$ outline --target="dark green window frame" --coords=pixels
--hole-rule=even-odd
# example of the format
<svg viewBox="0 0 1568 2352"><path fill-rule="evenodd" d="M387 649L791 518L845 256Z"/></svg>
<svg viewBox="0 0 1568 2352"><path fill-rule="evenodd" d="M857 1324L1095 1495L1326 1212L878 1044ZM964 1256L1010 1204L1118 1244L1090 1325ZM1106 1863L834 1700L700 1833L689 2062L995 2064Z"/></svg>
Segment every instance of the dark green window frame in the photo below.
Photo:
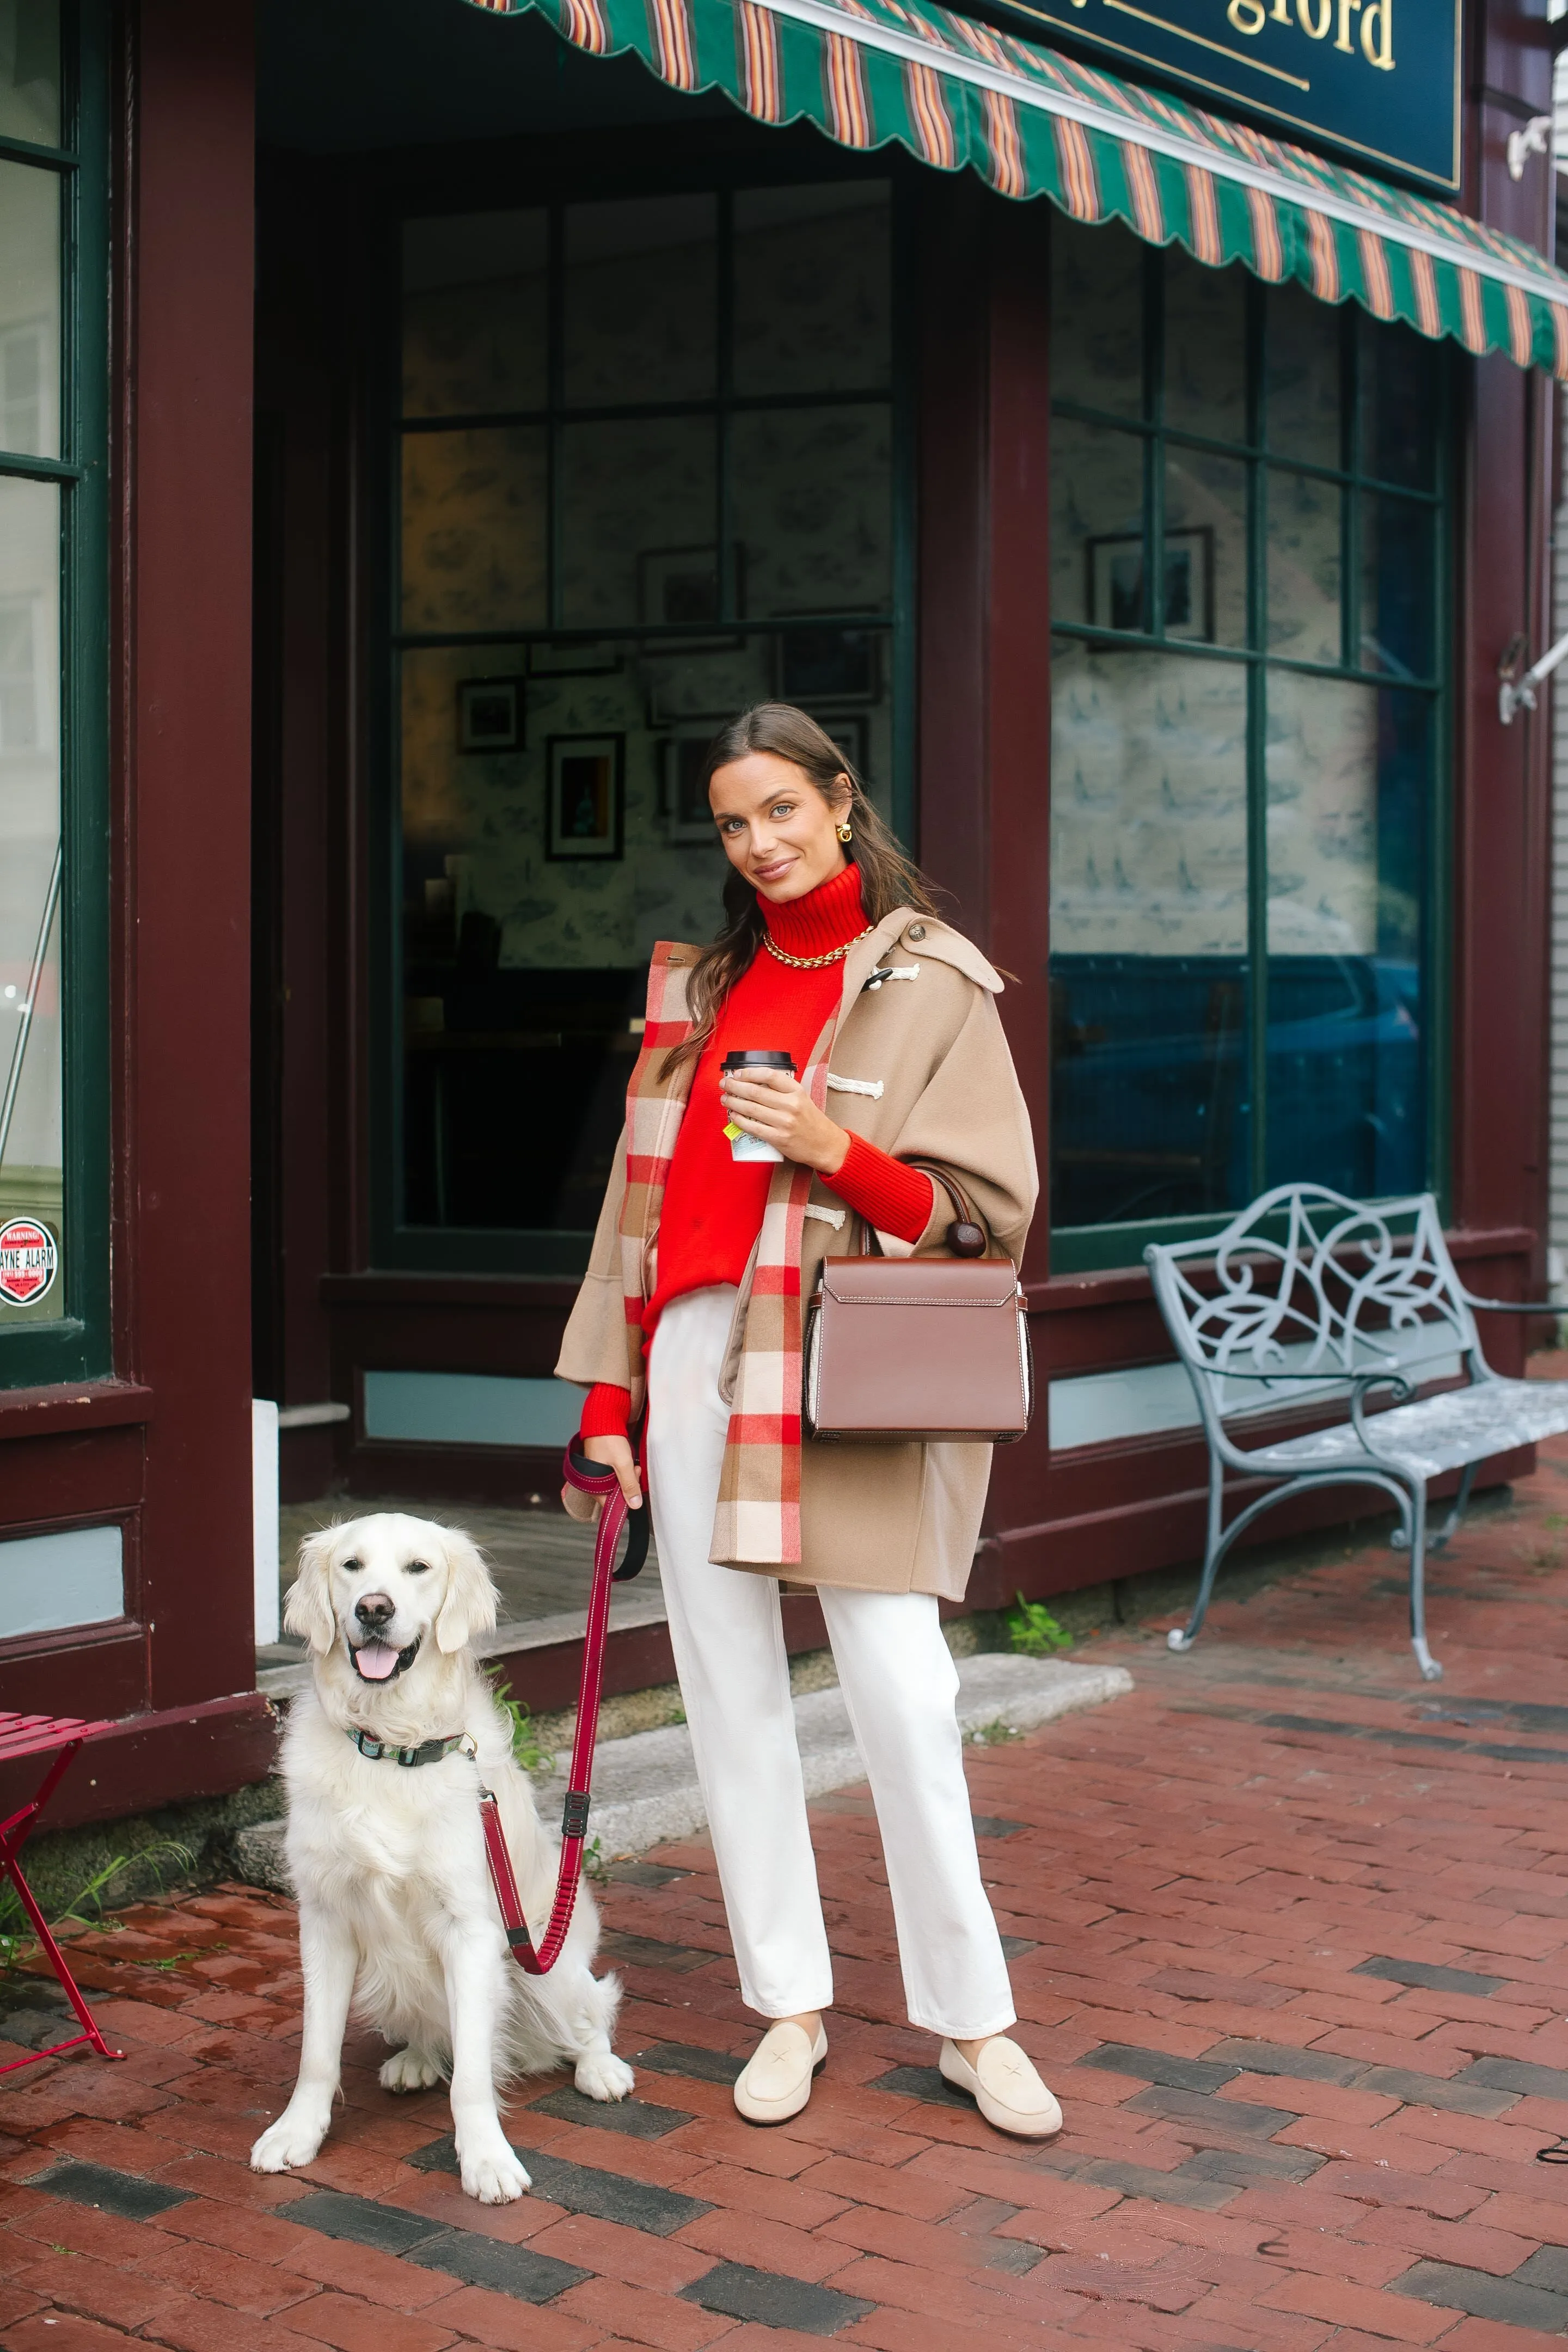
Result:
<svg viewBox="0 0 1568 2352"><path fill-rule="evenodd" d="M61 12L61 146L0 136L0 159L57 175L61 190L60 457L55 460L0 450L0 476L60 486L61 983L62 989L64 1238L61 1310L55 1318L0 1331L0 1391L107 1377L112 1370L110 1273L110 1192L108 773L109 607L108 526L108 397L110 206L110 78L112 21L107 0L68 0Z"/></svg>
<svg viewBox="0 0 1568 2352"><path fill-rule="evenodd" d="M1434 376L1438 394L1434 486L1426 491L1384 479L1363 466L1363 355L1379 325L1352 301L1324 311L1325 330L1337 336L1342 420L1341 465L1330 467L1269 446L1267 404L1268 286L1254 278L1245 280L1247 434L1242 442L1214 438L1167 423L1165 415L1164 252L1145 247L1141 270L1142 383L1139 415L1114 412L1071 399L1052 399L1052 416L1108 429L1142 442L1143 628L1132 631L1052 617L1051 635L1240 666L1247 671L1247 915L1246 1052L1249 1104L1250 1199L1268 1189L1268 971L1265 678L1271 669L1363 686L1389 682L1357 662L1361 494L1387 495L1429 508L1435 516L1434 676L1398 679L1399 689L1427 698L1432 713L1421 972L1425 1006L1426 1182L1448 1212L1452 752L1450 672L1457 415L1460 394L1459 360L1447 344L1434 347ZM1238 462L1247 468L1247 644L1236 646L1166 636L1155 582L1163 579L1165 451L1179 447ZM1307 662L1271 651L1267 645L1268 478L1271 468L1338 486L1342 500L1340 662ZM1232 1208L1118 1223L1053 1225L1049 1247L1052 1273L1072 1274L1138 1265L1146 1244L1217 1233L1246 1203Z"/></svg>
<svg viewBox="0 0 1568 2352"><path fill-rule="evenodd" d="M390 207L378 267L383 317L380 543L375 553L384 628L372 736L371 974L368 1009L372 1059L370 1211L373 1264L390 1269L574 1278L585 1268L592 1233L412 1226L402 1221L402 982L396 908L400 898L398 730L399 658L404 651L465 646L681 638L680 627L627 623L614 628L563 628L558 435L568 423L713 415L721 434L715 522L717 545L727 550L733 540L722 451L731 417L750 412L873 404L890 408L892 423L892 595L890 610L746 621L736 610L734 565L721 562L719 624L768 633L822 626L877 628L890 646L892 769L887 813L903 840L914 841L915 583L914 578L915 367L915 208L911 170L889 154L858 168L828 153L781 172L765 154L744 162L731 155L654 173L508 180L502 194L490 179L477 187L445 183L437 202L416 189ZM548 400L545 408L404 417L401 396L401 233L405 219L538 207L548 209L552 285L559 289L564 208L597 199L700 193L716 196L720 216L716 283L721 375L713 398L570 409L562 395L562 306L558 291L551 296ZM892 240L892 380L889 392L736 395L727 379L729 268L734 196L738 190L837 181L879 181L889 184ZM544 426L552 442L548 550L548 626L418 633L399 627L397 545L403 438L409 434L496 426Z"/></svg>

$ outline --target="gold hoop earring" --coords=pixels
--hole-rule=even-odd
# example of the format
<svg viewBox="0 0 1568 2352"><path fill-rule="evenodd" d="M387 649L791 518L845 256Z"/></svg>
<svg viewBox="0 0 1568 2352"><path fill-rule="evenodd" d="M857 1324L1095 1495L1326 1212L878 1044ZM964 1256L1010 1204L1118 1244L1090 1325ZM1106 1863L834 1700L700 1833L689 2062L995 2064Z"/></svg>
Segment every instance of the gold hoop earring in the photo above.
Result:
<svg viewBox="0 0 1568 2352"><path fill-rule="evenodd" d="M837 836L841 844L848 844L853 838L852 828L848 823L841 823L836 827Z"/></svg>

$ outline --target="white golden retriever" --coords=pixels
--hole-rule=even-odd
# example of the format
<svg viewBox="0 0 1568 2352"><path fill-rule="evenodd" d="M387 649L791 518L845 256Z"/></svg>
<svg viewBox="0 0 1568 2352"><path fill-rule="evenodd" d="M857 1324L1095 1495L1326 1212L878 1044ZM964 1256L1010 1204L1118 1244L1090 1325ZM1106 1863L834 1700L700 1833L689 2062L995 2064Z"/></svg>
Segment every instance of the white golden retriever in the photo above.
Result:
<svg viewBox="0 0 1568 2352"><path fill-rule="evenodd" d="M289 1801L287 1858L299 1897L304 2011L300 2074L288 2107L252 2148L253 2168L276 2172L313 2160L329 2127L350 2010L399 2047L379 2071L387 2091L417 2091L447 2075L462 2188L487 2204L514 2200L531 2183L501 2131L497 2082L574 2061L576 2088L601 2101L624 2098L635 2078L610 2046L621 1987L591 1975L599 1920L584 1886L563 1951L546 1977L528 1978L510 1958L488 1874L477 1795L481 1783L495 1792L526 1916L539 1933L553 1899L558 1848L538 1820L529 1782L513 1759L509 1727L468 1647L475 1634L496 1624L498 1598L480 1554L465 1533L405 1516L379 1514L330 1528L305 1540L284 1621L313 1651L313 1686L293 1698L281 1758ZM413 1766L364 1755L354 1743L358 1733L398 1749L466 1732L476 1749Z"/></svg>

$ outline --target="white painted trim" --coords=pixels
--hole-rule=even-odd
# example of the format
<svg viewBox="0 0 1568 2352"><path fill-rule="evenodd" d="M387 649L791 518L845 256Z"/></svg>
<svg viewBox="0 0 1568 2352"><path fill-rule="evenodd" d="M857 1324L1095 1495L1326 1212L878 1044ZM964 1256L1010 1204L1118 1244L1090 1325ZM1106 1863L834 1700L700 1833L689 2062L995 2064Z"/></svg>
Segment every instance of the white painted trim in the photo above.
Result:
<svg viewBox="0 0 1568 2352"><path fill-rule="evenodd" d="M342 1423L351 1419L351 1408L346 1402L327 1402L286 1407L279 1409L279 1428L283 1430Z"/></svg>
<svg viewBox="0 0 1568 2352"><path fill-rule="evenodd" d="M256 1645L261 1647L277 1643L279 1639L279 1407L269 1400L252 1400L253 1541L253 1601Z"/></svg>

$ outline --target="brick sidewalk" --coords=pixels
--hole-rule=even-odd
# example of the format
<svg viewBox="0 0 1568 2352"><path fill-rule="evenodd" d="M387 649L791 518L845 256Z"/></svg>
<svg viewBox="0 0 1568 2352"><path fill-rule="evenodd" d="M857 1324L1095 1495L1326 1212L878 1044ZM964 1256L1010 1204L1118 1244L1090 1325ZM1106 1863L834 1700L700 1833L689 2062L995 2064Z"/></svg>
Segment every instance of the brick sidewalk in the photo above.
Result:
<svg viewBox="0 0 1568 2352"><path fill-rule="evenodd" d="M906 2028L870 1806L854 1792L814 1809L840 1990L831 2058L807 2112L781 2131L750 2129L734 2116L727 2085L756 2030L739 2004L709 1850L670 1847L602 1891L610 1947L628 1985L619 2047L640 2061L636 2101L595 2109L557 2079L524 2084L509 2119L536 2189L513 2208L482 2210L458 2189L439 2094L396 2100L376 2087L377 2049L355 2041L333 2137L307 2174L258 2178L244 2156L293 2077L299 1994L290 1907L243 1888L136 1910L76 1948L126 2065L58 2061L0 2090L0 2337L9 2352L89 2352L132 2338L192 2352L436 2352L468 2341L506 2352L574 2352L614 2345L782 2352L824 2340L900 2352L1102 2346L1163 2352L1287 2352L1438 2344L1447 2352L1530 2352L1568 2333L1568 2171L1541 2153L1567 2144L1568 1705L1568 1443L1552 1448L1515 1508L1487 1511L1436 1569L1432 1632L1448 1679L1423 1686L1405 1639L1398 1557L1375 1546L1217 1609L1196 1653L1173 1658L1154 1627L1094 1645L1138 1678L1133 1696L970 1759L984 1865L1013 1952L1023 2039L1062 2096L1067 2128L1049 2147L1007 2142L939 2084L931 2042Z"/></svg>

